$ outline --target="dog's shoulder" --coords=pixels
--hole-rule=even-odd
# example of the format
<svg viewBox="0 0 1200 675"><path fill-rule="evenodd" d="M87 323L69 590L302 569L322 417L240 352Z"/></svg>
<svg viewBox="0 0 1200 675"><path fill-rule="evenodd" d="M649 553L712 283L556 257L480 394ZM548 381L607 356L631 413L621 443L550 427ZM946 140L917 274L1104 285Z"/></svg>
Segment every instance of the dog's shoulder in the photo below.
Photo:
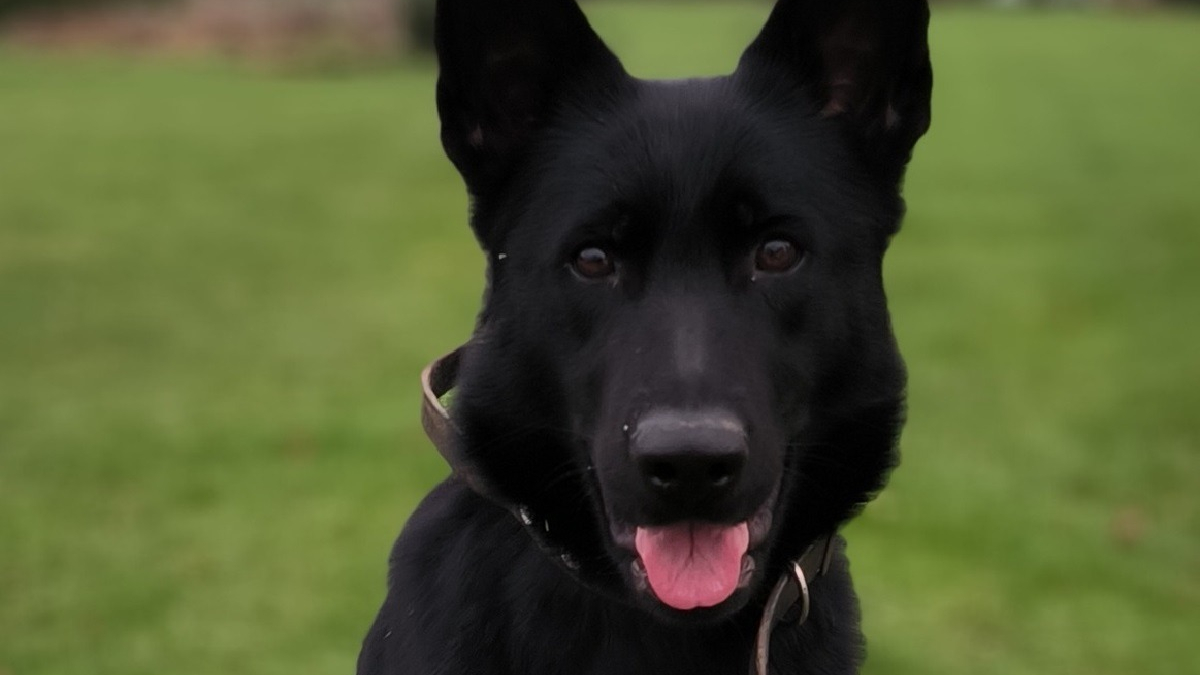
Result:
<svg viewBox="0 0 1200 675"><path fill-rule="evenodd" d="M453 648L467 632L465 626L486 624L486 615L499 600L495 595L502 582L501 559L520 555L520 528L506 512L480 497L452 476L428 494L410 517L397 539L389 560L388 593L371 629L365 639L357 668L360 675L391 673L442 672L458 650ZM451 669L455 672L479 672L474 670Z"/></svg>

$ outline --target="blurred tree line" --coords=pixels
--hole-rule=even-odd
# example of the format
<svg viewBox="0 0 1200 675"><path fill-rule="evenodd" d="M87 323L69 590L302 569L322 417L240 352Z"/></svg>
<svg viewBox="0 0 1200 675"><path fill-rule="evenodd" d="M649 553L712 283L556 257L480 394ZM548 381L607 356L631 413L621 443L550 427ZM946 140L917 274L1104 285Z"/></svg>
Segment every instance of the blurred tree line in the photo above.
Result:
<svg viewBox="0 0 1200 675"><path fill-rule="evenodd" d="M54 13L96 8L101 6L116 5L130 6L143 5L148 6L168 4L176 0L0 0L0 19L21 13L33 12L46 13Z"/></svg>
<svg viewBox="0 0 1200 675"><path fill-rule="evenodd" d="M27 14L42 15L66 14L85 10L93 12L107 8L134 9L141 7L148 9L188 5L203 5L217 0L0 0L0 21ZM379 0L392 6L398 35L404 36L402 47L410 51L426 52L432 50L434 11L437 0ZM1141 8L1172 4L1200 5L1200 0L930 0L935 4L989 4L1005 6L1082 6L1086 5L1132 7ZM272 2L281 7L295 6L305 2L321 4L331 7L343 4L346 0L255 0L259 3ZM695 0L656 0L660 2L686 2ZM774 0L745 0L767 4ZM244 2L249 6L255 2Z"/></svg>
<svg viewBox="0 0 1200 675"><path fill-rule="evenodd" d="M410 49L408 12L413 8L407 1L397 0L0 0L0 36L7 42L45 49L98 49L134 54L210 55L272 67L326 70L342 70L391 62Z"/></svg>
<svg viewBox="0 0 1200 675"><path fill-rule="evenodd" d="M930 0L931 4L987 4L1005 6L1082 6L1087 5L1104 6L1151 7L1160 5L1179 4L1200 5L1200 0ZM433 51L433 33L434 11L437 0L398 0L407 31L410 37L410 47L420 51ZM759 2L763 4L772 4L775 0L745 0L749 2ZM661 2L693 2L696 0L655 0ZM597 3L602 0L590 0Z"/></svg>

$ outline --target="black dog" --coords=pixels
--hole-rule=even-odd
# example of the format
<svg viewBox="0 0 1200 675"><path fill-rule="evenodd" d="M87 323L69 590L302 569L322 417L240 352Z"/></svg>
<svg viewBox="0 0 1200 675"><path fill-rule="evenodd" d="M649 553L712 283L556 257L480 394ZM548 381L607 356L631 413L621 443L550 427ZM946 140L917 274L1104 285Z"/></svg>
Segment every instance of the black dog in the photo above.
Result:
<svg viewBox="0 0 1200 675"><path fill-rule="evenodd" d="M428 427L456 470L414 512L392 553L388 596L364 644L357 671L373 675L697 675L854 673L864 657L857 605L837 529L885 484L902 421L905 377L886 309L880 262L904 212L899 187L915 141L928 129L931 84L925 0L781 0L731 76L672 83L629 78L571 0L441 0L437 6L438 102L445 150L464 178L473 202L472 226L489 258L489 290L473 341L431 371ZM455 383L450 422L432 398Z"/></svg>

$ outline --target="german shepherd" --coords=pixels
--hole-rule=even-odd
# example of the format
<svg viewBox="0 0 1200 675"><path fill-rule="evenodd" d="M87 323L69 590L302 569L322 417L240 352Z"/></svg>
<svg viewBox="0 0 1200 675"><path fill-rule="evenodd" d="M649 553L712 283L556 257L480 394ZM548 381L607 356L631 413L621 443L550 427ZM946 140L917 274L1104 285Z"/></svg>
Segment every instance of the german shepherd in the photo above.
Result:
<svg viewBox="0 0 1200 675"><path fill-rule="evenodd" d="M904 416L905 371L890 324L881 272L882 258L904 215L901 182L915 143L929 128L931 85L926 0L781 0L728 77L652 82L629 77L573 0L439 0L436 11L437 97L442 143L472 198L471 226L488 260L488 289L472 340L427 373L427 428L455 470L414 512L392 550L387 596L358 658L359 675L826 675L858 672L865 655L858 606L838 530L886 483ZM448 416L438 396L454 387Z"/></svg>

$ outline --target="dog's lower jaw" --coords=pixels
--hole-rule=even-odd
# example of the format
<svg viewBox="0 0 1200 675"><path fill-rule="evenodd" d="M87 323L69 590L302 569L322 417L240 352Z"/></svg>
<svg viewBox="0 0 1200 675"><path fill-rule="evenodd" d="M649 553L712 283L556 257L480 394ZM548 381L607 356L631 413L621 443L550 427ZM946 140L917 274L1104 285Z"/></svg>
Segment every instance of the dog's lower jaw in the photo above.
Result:
<svg viewBox="0 0 1200 675"><path fill-rule="evenodd" d="M667 614L613 599L576 583L566 571L547 557L510 514L488 502L454 480L437 487L416 510L398 541L392 558L388 596L365 642L358 670L360 675L406 675L410 673L456 673L546 675L566 672L584 675L737 675L748 672L756 624L761 614L760 598L767 589L761 583L748 591L740 609L717 621L700 621L698 612ZM857 606L840 543L829 572L812 586L812 617L800 628L783 626L774 635L771 658L775 668L790 675L855 674L862 655Z"/></svg>

